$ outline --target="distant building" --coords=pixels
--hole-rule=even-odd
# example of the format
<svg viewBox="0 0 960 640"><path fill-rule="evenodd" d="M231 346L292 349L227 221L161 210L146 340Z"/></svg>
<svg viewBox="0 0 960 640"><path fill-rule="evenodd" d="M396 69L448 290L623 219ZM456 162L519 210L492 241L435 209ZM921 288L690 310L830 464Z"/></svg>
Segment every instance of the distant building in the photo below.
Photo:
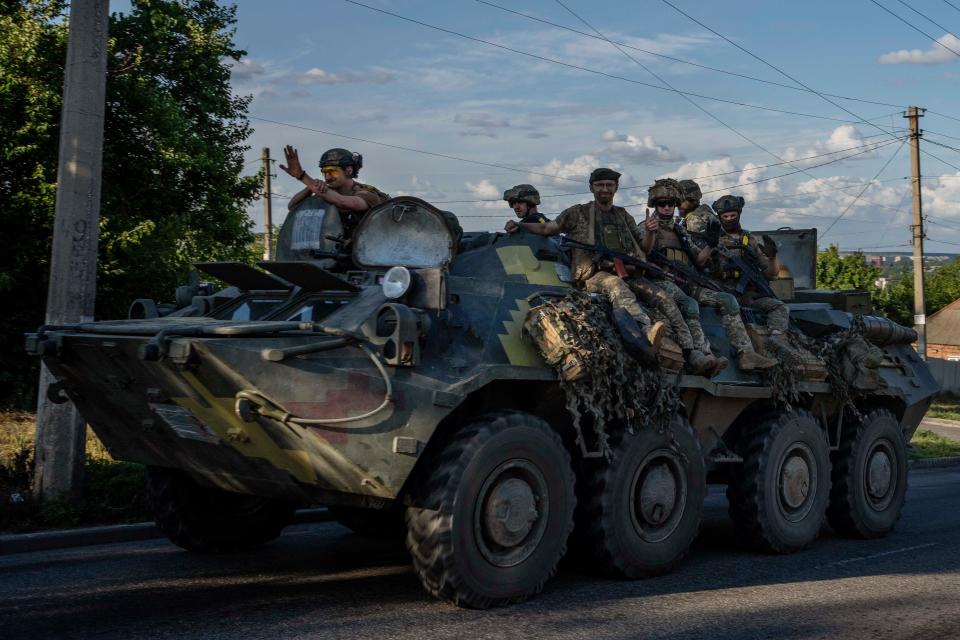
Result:
<svg viewBox="0 0 960 640"><path fill-rule="evenodd" d="M866 256L865 259L866 263L871 264L878 267L881 267L885 264L886 260L885 256L872 255L870 256Z"/></svg>
<svg viewBox="0 0 960 640"><path fill-rule="evenodd" d="M929 358L960 361L960 299L958 299L927 318L926 329L927 353Z"/></svg>

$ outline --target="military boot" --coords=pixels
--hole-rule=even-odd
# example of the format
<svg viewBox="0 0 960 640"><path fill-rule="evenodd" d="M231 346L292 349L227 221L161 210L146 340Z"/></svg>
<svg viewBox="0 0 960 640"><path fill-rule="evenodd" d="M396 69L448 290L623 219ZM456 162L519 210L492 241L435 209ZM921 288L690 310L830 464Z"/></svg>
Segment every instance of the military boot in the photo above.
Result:
<svg viewBox="0 0 960 640"><path fill-rule="evenodd" d="M662 321L657 321L646 330L647 338L651 346L654 353L657 353L663 339L666 335L667 329L667 324Z"/></svg>
<svg viewBox="0 0 960 640"><path fill-rule="evenodd" d="M739 352L738 362L741 369L747 371L768 369L777 365L777 361L762 355L751 349Z"/></svg>
<svg viewBox="0 0 960 640"><path fill-rule="evenodd" d="M684 357L686 364L686 368L689 373L696 375L712 375L717 365L717 359L711 354L707 354L695 349L690 350L684 350Z"/></svg>
<svg viewBox="0 0 960 640"><path fill-rule="evenodd" d="M777 361L757 353L754 349L742 320L738 314L723 314L722 319L725 330L730 341L738 353L738 360L741 370L769 369L776 365Z"/></svg>

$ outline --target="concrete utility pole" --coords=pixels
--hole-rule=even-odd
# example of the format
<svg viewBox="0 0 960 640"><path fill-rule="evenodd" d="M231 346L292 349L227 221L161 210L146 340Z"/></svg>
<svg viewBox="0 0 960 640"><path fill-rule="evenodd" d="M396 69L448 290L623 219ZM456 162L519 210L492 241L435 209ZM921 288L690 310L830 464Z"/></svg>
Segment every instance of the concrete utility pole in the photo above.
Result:
<svg viewBox="0 0 960 640"><path fill-rule="evenodd" d="M92 320L94 316L105 100L109 0L73 0L70 5L69 30L63 96L54 227L46 315L46 324L64 324ZM78 495L81 488L85 451L85 424L72 403L52 404L46 399L46 388L55 380L46 367L42 367L39 384L36 432L36 456L34 492L43 498Z"/></svg>
<svg viewBox="0 0 960 640"><path fill-rule="evenodd" d="M268 261L273 259L272 238L272 204L270 154L270 149L265 146L262 150L263 184L264 224L264 249L263 258Z"/></svg>
<svg viewBox="0 0 960 640"><path fill-rule="evenodd" d="M919 141L923 132L919 128L919 120L925 110L911 105L903 116L909 120L911 158L913 219L911 226L913 249L914 285L914 327L918 335L918 351L921 357L926 361L925 313L924 280L923 243L924 234L923 227Z"/></svg>

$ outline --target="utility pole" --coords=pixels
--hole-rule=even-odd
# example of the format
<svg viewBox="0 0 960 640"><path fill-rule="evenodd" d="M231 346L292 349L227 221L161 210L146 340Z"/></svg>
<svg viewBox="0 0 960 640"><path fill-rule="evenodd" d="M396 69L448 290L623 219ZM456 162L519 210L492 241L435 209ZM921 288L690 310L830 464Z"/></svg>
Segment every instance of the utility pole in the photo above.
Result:
<svg viewBox="0 0 960 640"><path fill-rule="evenodd" d="M924 284L923 237L924 239L922 208L920 159L919 142L923 132L919 128L919 120L925 110L911 105L903 116L909 120L912 182L912 223L911 227L913 251L914 289L914 327L918 335L918 351L922 359L926 360L925 311Z"/></svg>
<svg viewBox="0 0 960 640"><path fill-rule="evenodd" d="M69 28L63 95L54 226L46 314L46 324L66 324L93 320L94 314L105 101L109 0L74 0L70 5ZM35 446L34 493L44 499L59 496L75 496L80 493L85 457L85 424L72 403L54 404L47 400L46 389L55 379L46 367L42 366L39 384Z"/></svg>
<svg viewBox="0 0 960 640"><path fill-rule="evenodd" d="M264 248L263 259L269 261L273 259L272 240L272 204L271 181L270 152L270 148L264 147L262 151L263 183L264 227Z"/></svg>

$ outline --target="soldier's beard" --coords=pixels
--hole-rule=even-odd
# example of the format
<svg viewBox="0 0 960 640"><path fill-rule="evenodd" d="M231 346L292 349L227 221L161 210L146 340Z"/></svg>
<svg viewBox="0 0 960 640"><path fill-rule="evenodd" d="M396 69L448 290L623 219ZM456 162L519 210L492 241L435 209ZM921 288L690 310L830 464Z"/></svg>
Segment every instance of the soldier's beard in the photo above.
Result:
<svg viewBox="0 0 960 640"><path fill-rule="evenodd" d="M669 214L658 214L658 219L662 227L663 226L670 226L673 222L673 213Z"/></svg>

